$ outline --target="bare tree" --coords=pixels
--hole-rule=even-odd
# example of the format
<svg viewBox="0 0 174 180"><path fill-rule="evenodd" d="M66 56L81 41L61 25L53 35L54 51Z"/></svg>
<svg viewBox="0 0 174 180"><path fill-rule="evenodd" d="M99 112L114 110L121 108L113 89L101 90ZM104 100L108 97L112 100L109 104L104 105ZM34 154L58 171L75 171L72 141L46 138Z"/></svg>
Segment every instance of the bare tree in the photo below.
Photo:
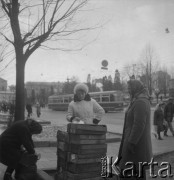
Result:
<svg viewBox="0 0 174 180"><path fill-rule="evenodd" d="M152 90L153 88L152 83L153 85L152 81L153 79L152 74L157 71L158 67L157 60L157 56L155 52L153 47L149 44L148 43L142 52L142 54L140 58L141 64L142 74L141 79L146 85L149 91L150 95L152 94Z"/></svg>
<svg viewBox="0 0 174 180"><path fill-rule="evenodd" d="M59 50L70 50L66 48L61 46L63 41L69 39L74 40L71 35L80 32L84 30L92 29L93 28L79 26L81 25L76 22L78 15L85 6L88 0L39 0L35 1L23 0L1 0L0 9L1 7L1 25L0 34L8 43L9 51L6 51L6 56L12 53L16 54L14 58L16 61L16 98L15 117L15 121L24 119L24 83L25 65L30 56L39 48ZM51 45L47 42L52 40Z"/></svg>
<svg viewBox="0 0 174 180"><path fill-rule="evenodd" d="M129 79L134 76L136 80L137 79L138 79L141 74L142 74L141 67L140 63L138 61L136 62L127 64L125 67L124 65L123 76L126 76L124 77L128 76L129 78Z"/></svg>

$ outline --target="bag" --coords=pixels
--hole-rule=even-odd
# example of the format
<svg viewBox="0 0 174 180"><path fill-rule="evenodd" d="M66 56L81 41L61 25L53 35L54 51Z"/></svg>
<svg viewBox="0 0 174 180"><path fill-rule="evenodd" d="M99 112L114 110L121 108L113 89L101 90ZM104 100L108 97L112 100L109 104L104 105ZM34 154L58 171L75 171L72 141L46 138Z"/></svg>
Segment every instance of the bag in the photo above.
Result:
<svg viewBox="0 0 174 180"><path fill-rule="evenodd" d="M24 155L23 156L20 162L16 168L15 171L15 178L19 180L32 180L37 179L37 165L36 165L38 158L38 156L34 154L29 154L26 152L22 154Z"/></svg>

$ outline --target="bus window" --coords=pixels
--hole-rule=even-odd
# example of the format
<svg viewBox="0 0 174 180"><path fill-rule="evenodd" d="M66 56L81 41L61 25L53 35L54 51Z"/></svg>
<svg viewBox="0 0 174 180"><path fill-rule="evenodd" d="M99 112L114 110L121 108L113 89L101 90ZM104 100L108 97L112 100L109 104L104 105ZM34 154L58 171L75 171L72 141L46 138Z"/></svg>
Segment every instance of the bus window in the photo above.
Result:
<svg viewBox="0 0 174 180"><path fill-rule="evenodd" d="M56 101L58 103L63 103L63 98L57 98Z"/></svg>
<svg viewBox="0 0 174 180"><path fill-rule="evenodd" d="M114 95L112 94L110 94L110 100L111 102L115 101Z"/></svg>
<svg viewBox="0 0 174 180"><path fill-rule="evenodd" d="M100 102L100 95L96 95L91 97L96 100L98 102Z"/></svg>
<svg viewBox="0 0 174 180"><path fill-rule="evenodd" d="M69 103L69 98L68 97L64 97L64 103Z"/></svg>
<svg viewBox="0 0 174 180"><path fill-rule="evenodd" d="M107 95L106 97L102 97L102 102L109 102L109 97Z"/></svg>

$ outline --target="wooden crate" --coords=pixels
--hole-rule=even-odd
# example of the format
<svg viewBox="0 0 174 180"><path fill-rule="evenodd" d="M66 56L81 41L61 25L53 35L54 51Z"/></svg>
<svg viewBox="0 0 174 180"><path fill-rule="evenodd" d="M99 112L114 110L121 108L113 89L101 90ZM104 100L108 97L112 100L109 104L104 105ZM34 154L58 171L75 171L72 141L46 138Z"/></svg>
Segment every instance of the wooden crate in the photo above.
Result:
<svg viewBox="0 0 174 180"><path fill-rule="evenodd" d="M101 158L106 156L107 149L106 138L106 133L107 129L105 125L95 125L73 124L71 123L67 125L67 132L58 131L57 134L57 166L58 172L62 172L59 178L59 179L66 180L101 180L101 168L102 170L101 163Z"/></svg>

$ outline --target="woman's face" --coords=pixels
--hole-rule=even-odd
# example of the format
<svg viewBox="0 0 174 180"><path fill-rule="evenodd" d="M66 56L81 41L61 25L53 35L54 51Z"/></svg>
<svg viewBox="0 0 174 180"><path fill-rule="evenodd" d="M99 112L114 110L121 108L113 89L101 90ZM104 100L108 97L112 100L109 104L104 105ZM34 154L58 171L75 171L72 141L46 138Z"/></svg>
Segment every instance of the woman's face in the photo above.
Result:
<svg viewBox="0 0 174 180"><path fill-rule="evenodd" d="M76 94L79 100L84 100L86 95L86 93L84 91L80 90L79 91L78 90Z"/></svg>

